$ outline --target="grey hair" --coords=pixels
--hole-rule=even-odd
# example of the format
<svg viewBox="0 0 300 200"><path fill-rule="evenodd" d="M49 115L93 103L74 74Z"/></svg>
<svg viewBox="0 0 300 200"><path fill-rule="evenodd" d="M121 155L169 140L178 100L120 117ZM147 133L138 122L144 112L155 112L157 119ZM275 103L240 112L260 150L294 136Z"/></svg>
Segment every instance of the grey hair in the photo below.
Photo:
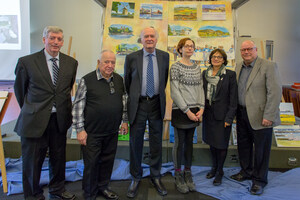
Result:
<svg viewBox="0 0 300 200"><path fill-rule="evenodd" d="M141 31L140 38L143 38L144 33L145 29L151 28L152 29L155 31L155 36L157 40L159 37L159 35L157 31L153 26L150 26L145 28Z"/></svg>
<svg viewBox="0 0 300 200"><path fill-rule="evenodd" d="M112 50L104 49L106 50L102 50L100 54L99 60L101 60L103 53L108 52L115 54Z"/></svg>
<svg viewBox="0 0 300 200"><path fill-rule="evenodd" d="M48 35L50 32L55 33L63 33L63 31L60 27L56 26L48 26L44 28L43 32L43 36L44 38L48 37Z"/></svg>
<svg viewBox="0 0 300 200"><path fill-rule="evenodd" d="M252 40L245 40L241 43L248 42L249 42L253 43L253 47L256 48L257 48L255 42Z"/></svg>

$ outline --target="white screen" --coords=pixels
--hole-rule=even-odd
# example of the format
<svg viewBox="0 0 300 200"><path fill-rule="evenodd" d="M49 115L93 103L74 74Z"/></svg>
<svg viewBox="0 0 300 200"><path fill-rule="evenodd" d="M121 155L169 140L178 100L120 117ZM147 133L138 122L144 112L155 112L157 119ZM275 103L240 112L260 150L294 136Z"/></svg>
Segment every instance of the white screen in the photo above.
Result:
<svg viewBox="0 0 300 200"><path fill-rule="evenodd" d="M29 10L29 0L0 0L0 62L0 80L14 80L15 76L14 71L18 58L25 55L29 54L30 50L30 33Z"/></svg>

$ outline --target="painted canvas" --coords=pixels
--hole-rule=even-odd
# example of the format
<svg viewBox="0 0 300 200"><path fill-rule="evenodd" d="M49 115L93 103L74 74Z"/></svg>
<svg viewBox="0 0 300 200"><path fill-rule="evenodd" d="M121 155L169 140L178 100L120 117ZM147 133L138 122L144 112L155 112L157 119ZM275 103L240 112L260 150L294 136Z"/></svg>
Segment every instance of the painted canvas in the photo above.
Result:
<svg viewBox="0 0 300 200"><path fill-rule="evenodd" d="M207 38L224 37L228 37L230 36L229 32L225 27L215 26L204 26L200 28L199 27L198 34L201 38Z"/></svg>
<svg viewBox="0 0 300 200"><path fill-rule="evenodd" d="M153 19L151 20L158 19L162 19L163 12L163 8L162 4L141 4L140 11L140 18L143 19Z"/></svg>
<svg viewBox="0 0 300 200"><path fill-rule="evenodd" d="M174 20L178 20L189 21L197 20L197 6L195 5L175 5L174 8Z"/></svg>
<svg viewBox="0 0 300 200"><path fill-rule="evenodd" d="M202 5L202 20L226 20L226 17L225 4L206 4Z"/></svg>
<svg viewBox="0 0 300 200"><path fill-rule="evenodd" d="M192 28L186 26L176 25L168 24L168 36L189 36L192 30Z"/></svg>
<svg viewBox="0 0 300 200"><path fill-rule="evenodd" d="M129 38L133 36L133 31L131 26L123 24L113 24L108 27L108 30L109 28L108 34L111 38L116 39L125 39Z"/></svg>
<svg viewBox="0 0 300 200"><path fill-rule="evenodd" d="M135 3L125 2L118 2L114 1L116 2L112 2L111 17L128 18L134 18L134 15Z"/></svg>
<svg viewBox="0 0 300 200"><path fill-rule="evenodd" d="M138 46L140 45L134 44L120 43L122 44L117 45L115 50L117 55L127 55L136 51L140 49L142 47Z"/></svg>

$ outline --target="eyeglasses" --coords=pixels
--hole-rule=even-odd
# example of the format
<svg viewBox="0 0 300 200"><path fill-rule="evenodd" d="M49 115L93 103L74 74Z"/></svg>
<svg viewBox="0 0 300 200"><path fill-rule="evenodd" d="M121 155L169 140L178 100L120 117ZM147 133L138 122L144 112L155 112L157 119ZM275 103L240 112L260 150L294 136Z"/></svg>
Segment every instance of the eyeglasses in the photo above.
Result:
<svg viewBox="0 0 300 200"><path fill-rule="evenodd" d="M245 52L248 51L249 52L256 48L257 47L251 47L253 48L248 48L240 49L241 52Z"/></svg>
<svg viewBox="0 0 300 200"><path fill-rule="evenodd" d="M221 56L212 56L212 59L223 59L223 57Z"/></svg>
<svg viewBox="0 0 300 200"><path fill-rule="evenodd" d="M183 47L186 49L190 48L194 49L195 48L194 45L184 45Z"/></svg>
<svg viewBox="0 0 300 200"><path fill-rule="evenodd" d="M112 80L111 80L109 84L110 88L110 94L114 94L115 92L114 84Z"/></svg>

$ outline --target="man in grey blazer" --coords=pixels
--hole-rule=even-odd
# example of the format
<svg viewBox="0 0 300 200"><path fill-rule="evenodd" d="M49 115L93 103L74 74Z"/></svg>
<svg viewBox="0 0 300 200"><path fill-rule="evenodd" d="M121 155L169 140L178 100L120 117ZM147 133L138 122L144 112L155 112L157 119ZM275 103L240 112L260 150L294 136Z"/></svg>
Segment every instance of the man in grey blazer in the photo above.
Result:
<svg viewBox="0 0 300 200"><path fill-rule="evenodd" d="M237 137L239 158L241 167L241 171L237 174L231 176L231 178L240 181L248 179L252 179L252 186L250 190L251 194L258 195L263 194L263 189L268 182L267 177L268 173L270 150L271 150L273 127L280 124L279 108L282 92L281 83L278 68L276 63L257 57L257 49L253 41L248 40L243 42L240 49L243 60L236 68L238 87L238 99L237 122ZM254 154L254 163L253 160L253 152ZM253 150L253 143L254 145L254 153Z"/></svg>
<svg viewBox="0 0 300 200"><path fill-rule="evenodd" d="M141 35L141 41L143 45L143 49L126 56L124 69L125 73L124 77L126 90L128 95L128 107L127 105L130 125L130 172L133 179L128 191L127 196L131 198L136 196L139 184L142 177L142 169L141 164L144 139L144 134L146 122L147 120L149 124L150 167L151 182L161 196L166 195L167 192L160 179L160 172L162 161L162 136L163 120L165 112L165 106L166 102L165 89L167 83L169 68L169 54L165 52L155 48L157 43L158 35L157 31L153 27L149 27L142 30Z"/></svg>
<svg viewBox="0 0 300 200"><path fill-rule="evenodd" d="M49 147L49 169L50 175L49 192L50 199L75 199L74 195L65 190L64 184L65 178L65 159L66 133L72 122L71 110L72 106L70 92L75 80L78 63L76 60L60 52L60 48L62 47L64 42L62 29L55 26L49 26L44 29L43 36L43 41L45 48L39 52L23 57L19 58L15 71L16 77L14 87L15 94L20 107L21 111L16 124L15 131L21 136L23 171L23 189L25 199L36 199L41 200L45 199L42 188L39 185L42 165Z"/></svg>

